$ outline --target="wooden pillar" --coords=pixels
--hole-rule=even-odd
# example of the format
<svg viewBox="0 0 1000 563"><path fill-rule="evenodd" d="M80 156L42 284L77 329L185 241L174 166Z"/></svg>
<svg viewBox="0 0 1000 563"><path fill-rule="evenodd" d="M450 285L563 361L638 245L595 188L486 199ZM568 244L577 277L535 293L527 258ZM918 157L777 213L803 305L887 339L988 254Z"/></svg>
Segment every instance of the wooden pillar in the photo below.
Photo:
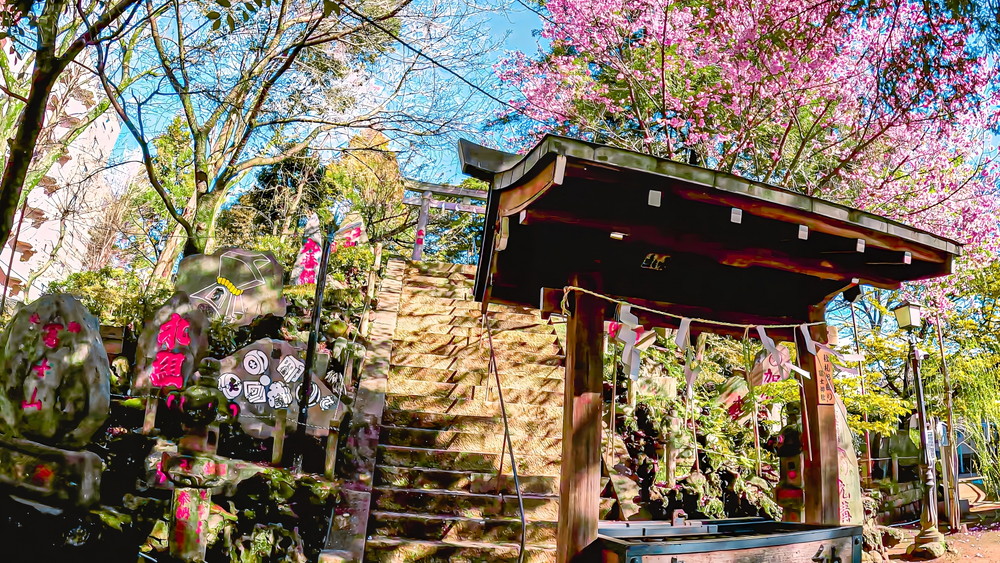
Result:
<svg viewBox="0 0 1000 563"><path fill-rule="evenodd" d="M804 452L803 482L805 498L804 515L805 523L814 524L840 525L840 504L835 405L835 395L833 391L833 365L829 353L819 348L816 355L811 354L800 339L798 350L801 367L810 373L811 377L803 381L803 399L804 433L808 450ZM828 339L825 325L810 326L811 338L816 342L826 343ZM825 303L811 308L808 317L810 322L824 322Z"/></svg>
<svg viewBox="0 0 1000 563"><path fill-rule="evenodd" d="M563 423L563 450L560 483L560 498L558 528L558 562L563 563L571 561L596 540L600 505L601 427L603 376L603 332L606 301L575 291L571 296L572 312L567 324L567 347ZM571 285L595 289L594 277L570 280Z"/></svg>

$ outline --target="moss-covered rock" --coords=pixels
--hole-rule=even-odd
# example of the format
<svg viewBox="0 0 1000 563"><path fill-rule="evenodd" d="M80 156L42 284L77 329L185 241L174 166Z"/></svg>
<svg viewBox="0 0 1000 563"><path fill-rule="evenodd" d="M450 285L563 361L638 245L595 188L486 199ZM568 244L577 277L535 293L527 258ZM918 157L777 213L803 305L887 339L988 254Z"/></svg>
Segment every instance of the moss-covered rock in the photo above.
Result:
<svg viewBox="0 0 1000 563"><path fill-rule="evenodd" d="M83 448L108 417L110 401L110 366L101 340L98 320L74 297L67 294L54 294L45 296L20 309L0 336L0 433L25 438L58 447Z"/></svg>

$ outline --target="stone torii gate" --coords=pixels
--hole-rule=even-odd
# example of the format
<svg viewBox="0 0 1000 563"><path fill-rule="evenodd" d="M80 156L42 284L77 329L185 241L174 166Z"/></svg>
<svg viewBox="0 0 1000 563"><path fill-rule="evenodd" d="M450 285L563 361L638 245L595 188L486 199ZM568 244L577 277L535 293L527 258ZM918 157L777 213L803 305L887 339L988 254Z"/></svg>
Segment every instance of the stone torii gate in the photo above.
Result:
<svg viewBox="0 0 1000 563"><path fill-rule="evenodd" d="M443 185L411 180L406 180L406 190L411 191L421 192L421 197L404 197L402 202L406 205L419 207L416 238L411 259L415 261L421 260L430 208L485 215L485 206L471 203L474 199L478 202L486 199L486 192L454 186ZM462 202L451 202L432 198L434 194L458 197L464 198Z"/></svg>
<svg viewBox="0 0 1000 563"><path fill-rule="evenodd" d="M474 293L477 301L539 307L545 312L559 312L564 287L571 285L678 316L754 326L823 323L827 303L839 293L857 283L893 289L905 282L950 274L960 244L856 209L728 174L583 141L547 136L523 156L499 152L462 140L459 147L464 172L490 183L485 229ZM573 291L569 303L558 540L559 561L569 561L595 541L598 529L601 432L603 323L616 313L604 299ZM804 467L805 523L839 525L838 460L832 373L800 343L800 366L812 376L803 381L809 454ZM678 327L678 320L633 310L645 327ZM743 336L745 329L694 322L690 329ZM826 342L826 327L813 324L810 329L813 341ZM773 339L792 341L794 329L770 330Z"/></svg>

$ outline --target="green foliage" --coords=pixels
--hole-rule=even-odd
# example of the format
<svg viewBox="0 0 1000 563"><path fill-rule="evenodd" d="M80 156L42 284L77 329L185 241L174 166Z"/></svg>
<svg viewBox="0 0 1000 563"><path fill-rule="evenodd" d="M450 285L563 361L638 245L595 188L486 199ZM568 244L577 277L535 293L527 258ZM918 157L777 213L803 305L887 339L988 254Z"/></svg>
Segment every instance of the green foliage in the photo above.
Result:
<svg viewBox="0 0 1000 563"><path fill-rule="evenodd" d="M131 326L138 331L147 319L166 301L173 292L172 285L156 280L144 281L134 271L107 267L99 270L72 273L63 280L52 282L48 288L48 293L58 293L63 292L75 295L87 309L97 316L102 324L114 326Z"/></svg>
<svg viewBox="0 0 1000 563"><path fill-rule="evenodd" d="M964 432L966 440L976 454L976 468L982 477L985 490L994 498L1000 498L1000 449L997 444L1000 437L996 431L1000 423L1000 371L997 367L1000 363L1000 355L993 353L961 358L953 364L952 374L956 398L955 405L956 415L961 421L960 427Z"/></svg>

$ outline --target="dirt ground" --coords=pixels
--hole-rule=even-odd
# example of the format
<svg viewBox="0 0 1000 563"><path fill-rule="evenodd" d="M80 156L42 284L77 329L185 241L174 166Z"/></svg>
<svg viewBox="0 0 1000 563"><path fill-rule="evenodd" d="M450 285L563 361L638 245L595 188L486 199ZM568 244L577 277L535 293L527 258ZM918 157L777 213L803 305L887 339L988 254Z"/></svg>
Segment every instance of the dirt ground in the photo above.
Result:
<svg viewBox="0 0 1000 563"><path fill-rule="evenodd" d="M976 560L1000 563L1000 524L992 524L988 526L981 526L969 524L969 533L949 534L945 536L949 551L946 555L936 560L940 562L966 560ZM908 560L905 554L910 541L904 541L890 551L890 559L895 560ZM917 529L903 529L911 536L916 533Z"/></svg>

